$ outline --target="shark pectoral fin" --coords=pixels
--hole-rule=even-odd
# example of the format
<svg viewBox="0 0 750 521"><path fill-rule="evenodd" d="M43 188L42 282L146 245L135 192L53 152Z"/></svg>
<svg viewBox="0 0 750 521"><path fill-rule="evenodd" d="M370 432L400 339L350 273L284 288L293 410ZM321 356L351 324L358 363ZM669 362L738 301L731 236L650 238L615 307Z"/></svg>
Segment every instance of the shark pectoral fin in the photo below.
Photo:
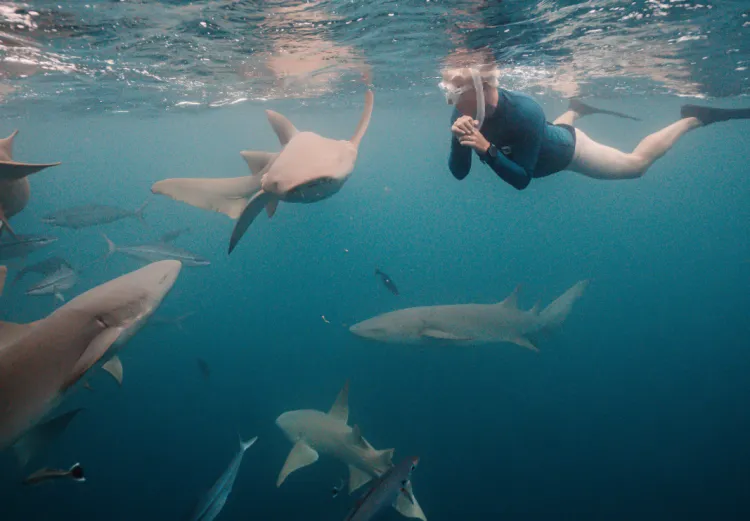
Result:
<svg viewBox="0 0 750 521"><path fill-rule="evenodd" d="M55 299L60 301L61 302L65 302L65 299L63 295L58 290L54 295Z"/></svg>
<svg viewBox="0 0 750 521"><path fill-rule="evenodd" d="M349 480L349 493L352 493L367 483L372 480L372 476L357 468L349 464L350 479Z"/></svg>
<svg viewBox="0 0 750 521"><path fill-rule="evenodd" d="M461 336L448 332L432 328L423 329L420 336L430 339L442 340L459 341L470 341L474 338Z"/></svg>
<svg viewBox="0 0 750 521"><path fill-rule="evenodd" d="M398 495L393 506L400 514L406 517L419 519L426 521L426 517L413 492L410 480L404 487L404 492Z"/></svg>
<svg viewBox="0 0 750 521"><path fill-rule="evenodd" d="M266 211L269 218L271 218L274 216L277 209L279 200L278 199L274 199L266 205Z"/></svg>
<svg viewBox="0 0 750 521"><path fill-rule="evenodd" d="M228 253L231 254L240 240L254 220L268 203L275 199L272 195L260 189L250 200L237 221L231 235Z"/></svg>
<svg viewBox="0 0 750 521"><path fill-rule="evenodd" d="M538 353L539 349L527 338L519 335L519 336L513 338L509 338L508 341L515 344L529 349Z"/></svg>
<svg viewBox="0 0 750 521"><path fill-rule="evenodd" d="M348 378L343 387L340 391L335 402L328 413L332 417L347 423L349 414L348 407L349 382Z"/></svg>
<svg viewBox="0 0 750 521"><path fill-rule="evenodd" d="M117 382L121 387L123 379L123 367L121 361L118 356L115 355L102 366L102 369L109 373Z"/></svg>
<svg viewBox="0 0 750 521"><path fill-rule="evenodd" d="M13 445L13 449L21 466L25 466L34 456L40 452L51 442L58 437L66 428L72 419L83 409L78 408L55 417L30 429Z"/></svg>
<svg viewBox="0 0 750 521"><path fill-rule="evenodd" d="M246 161L253 175L259 175L278 155L277 153L273 153L256 151L241 151L240 154Z"/></svg>
<svg viewBox="0 0 750 521"><path fill-rule="evenodd" d="M18 180L47 168L59 165L60 163L37 164L14 162L16 161L7 161L3 162L0 162L0 180Z"/></svg>
<svg viewBox="0 0 750 521"><path fill-rule="evenodd" d="M61 390L64 391L74 384L97 362L98 362L107 351L117 340L122 332L124 328L108 328L102 331L89 345L71 372L67 381Z"/></svg>
<svg viewBox="0 0 750 521"><path fill-rule="evenodd" d="M282 469L278 477L276 484L278 488L285 480L288 475L299 469L312 464L318 460L319 456L316 451L303 441L299 440L294 446L290 452Z"/></svg>
<svg viewBox="0 0 750 521"><path fill-rule="evenodd" d="M253 175L235 178L176 178L159 181L152 185L151 191L155 194L161 194L202 209L223 213L233 219L237 219L241 214L251 196L260 190L261 180L259 176Z"/></svg>
<svg viewBox="0 0 750 521"><path fill-rule="evenodd" d="M266 113L268 120L277 136L282 146L284 146L299 132L288 119L282 115L276 112L270 110L266 110Z"/></svg>

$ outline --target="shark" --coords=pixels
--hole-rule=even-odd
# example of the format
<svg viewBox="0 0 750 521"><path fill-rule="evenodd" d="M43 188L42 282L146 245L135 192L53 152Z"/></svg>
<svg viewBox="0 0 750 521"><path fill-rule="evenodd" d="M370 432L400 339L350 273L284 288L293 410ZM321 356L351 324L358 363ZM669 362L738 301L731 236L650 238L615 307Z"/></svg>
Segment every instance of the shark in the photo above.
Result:
<svg viewBox="0 0 750 521"><path fill-rule="evenodd" d="M171 290L181 270L179 261L167 260L154 263L95 287L77 296L41 320L24 324L0 321L0 450L11 446L18 452L25 452L29 439L40 439L34 430L47 413L60 403L68 390L99 362L116 354L144 324Z"/></svg>
<svg viewBox="0 0 750 521"><path fill-rule="evenodd" d="M5 230L16 239L16 235L8 220L26 207L30 197L30 186L27 177L44 169L59 165L59 162L51 163L25 163L14 161L12 151L14 139L18 133L17 129L9 136L0 140L0 236Z"/></svg>
<svg viewBox="0 0 750 521"><path fill-rule="evenodd" d="M175 178L159 181L152 186L152 193L165 195L196 207L223 213L236 221L230 240L229 249L230 254L258 215L265 209L269 218L273 217L280 201L292 203L313 203L329 198L340 190L354 169L360 144L369 125L374 103L374 93L369 89L365 95L365 107L353 136L348 140L337 140L324 137L309 131L299 131L285 116L270 110L266 111L267 118L283 148L279 153L246 150L240 153L247 163L252 175L238 178L208 179L204 178Z"/></svg>
<svg viewBox="0 0 750 521"><path fill-rule="evenodd" d="M538 352L534 338L561 325L570 313L574 304L583 294L588 284L586 279L575 284L541 311L538 304L529 310L521 310L518 306L519 286L503 301L493 304L467 304L411 307L386 313L355 324L350 327L350 332L360 337L385 343L420 345L457 345L466 346L493 343L509 342Z"/></svg>
<svg viewBox="0 0 750 521"><path fill-rule="evenodd" d="M348 379L328 413L317 410L294 410L283 413L276 420L277 425L294 445L286 460L277 480L278 488L292 472L316 462L319 458L319 452L329 455L348 465L350 474L349 487L350 494L369 482L385 474L394 466L392 460L394 449L375 450L362 435L359 426L350 427L348 423L349 409L348 404L349 382ZM407 486L411 500L404 495L393 506L404 516L426 520L424 513L414 497L410 482Z"/></svg>

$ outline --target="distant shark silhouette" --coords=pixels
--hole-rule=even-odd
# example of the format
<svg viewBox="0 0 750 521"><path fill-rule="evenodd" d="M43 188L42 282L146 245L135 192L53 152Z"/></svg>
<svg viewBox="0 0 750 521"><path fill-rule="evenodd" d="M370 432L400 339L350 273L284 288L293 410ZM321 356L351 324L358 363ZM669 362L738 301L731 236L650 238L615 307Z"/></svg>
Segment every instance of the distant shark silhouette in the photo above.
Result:
<svg viewBox="0 0 750 521"><path fill-rule="evenodd" d="M504 301L494 304L471 304L416 307L389 312L353 325L349 329L355 335L380 342L408 344L441 344L472 345L501 342L510 342L534 351L538 350L532 339L536 335L552 329L562 324L588 285L588 281L579 281L542 311L536 304L531 310L525 311L518 308L518 287Z"/></svg>
<svg viewBox="0 0 750 521"><path fill-rule="evenodd" d="M172 287L182 269L178 261L168 260L155 263L107 282L76 297L45 318L26 324L0 322L0 405L0 449L13 445L17 452L28 451L28 440L41 438L34 428L46 413L57 404L66 390L76 383L89 369L105 357L113 355L143 324L159 306Z"/></svg>
<svg viewBox="0 0 750 521"><path fill-rule="evenodd" d="M253 175L237 178L211 179L195 179L179 178L162 180L152 186L152 193L165 195L200 208L221 212L237 221L230 240L229 253L231 253L250 225L265 207L269 218L274 215L279 201L295 203L311 203L328 198L339 191L353 170L357 158L359 145L370 122L374 101L374 94L368 90L365 97L365 107L353 137L349 140L337 140L326 138L312 132L299 132L290 121L280 114L270 110L266 111L269 122L284 148L278 154L255 151L241 151Z"/></svg>
<svg viewBox="0 0 750 521"><path fill-rule="evenodd" d="M23 210L28 202L30 195L30 187L27 176L40 171L46 168L59 165L60 163L51 163L37 164L16 162L12 158L12 150L14 138L18 133L17 129L8 137L0 140L0 236L5 229L12 236L16 239L16 234L10 225L8 219Z"/></svg>

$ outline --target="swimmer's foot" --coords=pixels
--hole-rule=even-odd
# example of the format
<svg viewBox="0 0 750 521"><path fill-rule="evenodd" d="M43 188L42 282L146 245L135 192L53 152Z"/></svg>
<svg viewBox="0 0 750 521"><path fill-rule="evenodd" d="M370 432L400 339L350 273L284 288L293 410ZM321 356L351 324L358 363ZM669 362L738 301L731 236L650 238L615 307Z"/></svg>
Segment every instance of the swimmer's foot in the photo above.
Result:
<svg viewBox="0 0 750 521"><path fill-rule="evenodd" d="M713 123L737 119L750 119L750 109L724 109L686 104L681 107L681 118L696 117L704 126Z"/></svg>
<svg viewBox="0 0 750 521"><path fill-rule="evenodd" d="M576 98L569 99L569 110L573 111L580 115L581 117L593 114L604 114L631 120L640 121L640 119L623 113L603 109L599 109L590 105L584 103Z"/></svg>

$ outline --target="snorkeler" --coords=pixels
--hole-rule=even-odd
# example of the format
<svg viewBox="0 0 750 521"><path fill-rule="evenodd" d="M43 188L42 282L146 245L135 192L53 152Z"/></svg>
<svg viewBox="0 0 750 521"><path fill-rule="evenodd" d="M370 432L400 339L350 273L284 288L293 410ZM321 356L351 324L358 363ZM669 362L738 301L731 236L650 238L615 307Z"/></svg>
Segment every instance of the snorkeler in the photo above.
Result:
<svg viewBox="0 0 750 521"><path fill-rule="evenodd" d="M620 113L597 109L574 99L570 103L569 109L552 123L548 122L540 105L529 96L500 88L498 80L499 72L494 65L444 70L441 85L449 105L455 105L452 121L452 137L449 167L452 174L460 181L467 176L471 167L471 149L500 177L518 190L526 188L532 179L547 176L563 170L570 170L593 178L608 180L640 178L655 161L661 157L687 132L699 127L726 120L750 118L750 109L722 109L683 104L681 111L682 119L645 138L629 153L598 143L572 125L581 117L596 113L607 114L630 119L637 119Z"/></svg>

